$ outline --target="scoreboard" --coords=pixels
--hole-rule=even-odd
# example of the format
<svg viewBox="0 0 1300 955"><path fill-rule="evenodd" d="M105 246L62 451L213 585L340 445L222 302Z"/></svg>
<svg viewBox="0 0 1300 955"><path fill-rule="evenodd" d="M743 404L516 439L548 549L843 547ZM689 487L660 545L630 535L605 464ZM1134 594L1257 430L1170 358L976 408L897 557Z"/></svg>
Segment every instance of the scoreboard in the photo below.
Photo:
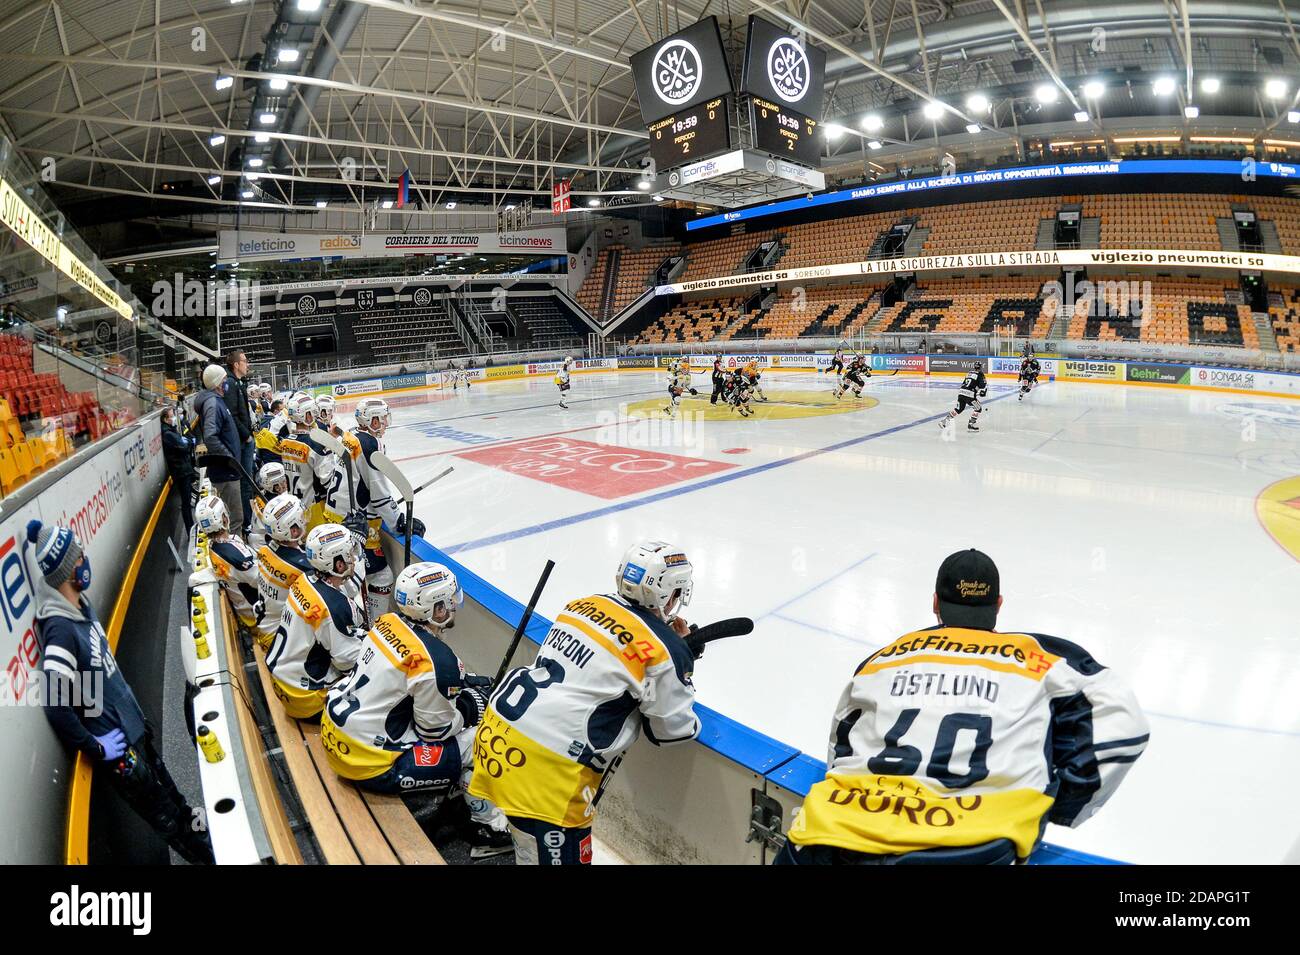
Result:
<svg viewBox="0 0 1300 955"><path fill-rule="evenodd" d="M726 97L718 97L654 122L648 128L651 155L658 169L663 171L728 151L731 147L728 103Z"/></svg>
<svg viewBox="0 0 1300 955"><path fill-rule="evenodd" d="M815 120L800 113L756 96L750 96L750 111L752 140L755 148L815 168L822 163L822 151L817 131L820 124Z"/></svg>

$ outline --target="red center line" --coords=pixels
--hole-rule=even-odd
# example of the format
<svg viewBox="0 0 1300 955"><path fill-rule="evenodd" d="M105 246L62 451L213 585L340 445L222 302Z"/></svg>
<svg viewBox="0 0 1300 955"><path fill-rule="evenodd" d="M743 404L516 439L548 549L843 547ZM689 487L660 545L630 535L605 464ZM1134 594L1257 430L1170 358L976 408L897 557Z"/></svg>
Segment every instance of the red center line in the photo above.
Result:
<svg viewBox="0 0 1300 955"><path fill-rule="evenodd" d="M533 440L538 438L565 435L590 430L597 428L610 427L610 422L571 429L541 434L516 436L482 444L451 448L439 451L429 452L393 459L395 463L461 452L481 448L487 448L522 440Z"/></svg>

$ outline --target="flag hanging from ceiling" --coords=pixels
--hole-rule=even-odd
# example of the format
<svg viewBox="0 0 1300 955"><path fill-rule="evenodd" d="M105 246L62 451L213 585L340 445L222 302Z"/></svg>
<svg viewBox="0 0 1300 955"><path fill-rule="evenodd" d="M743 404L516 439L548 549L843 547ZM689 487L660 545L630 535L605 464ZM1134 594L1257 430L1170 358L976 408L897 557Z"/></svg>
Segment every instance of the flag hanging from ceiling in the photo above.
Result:
<svg viewBox="0 0 1300 955"><path fill-rule="evenodd" d="M402 208L409 202L410 182L410 175L409 170L405 170L399 178L398 184L397 195L395 204L398 209Z"/></svg>

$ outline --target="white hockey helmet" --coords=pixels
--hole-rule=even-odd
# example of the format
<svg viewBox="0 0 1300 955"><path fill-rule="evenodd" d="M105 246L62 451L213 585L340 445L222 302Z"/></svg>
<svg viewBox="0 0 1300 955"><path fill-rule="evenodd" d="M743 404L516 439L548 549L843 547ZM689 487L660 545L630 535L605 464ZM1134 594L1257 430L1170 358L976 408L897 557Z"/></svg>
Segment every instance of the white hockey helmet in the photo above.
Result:
<svg viewBox="0 0 1300 955"><path fill-rule="evenodd" d="M455 575L444 565L432 562L419 562L409 566L398 575L394 589L395 602L400 613L414 620L427 623L438 629L447 629L453 626L456 612L463 602L463 593Z"/></svg>
<svg viewBox="0 0 1300 955"><path fill-rule="evenodd" d="M327 426L332 423L335 412L336 404L334 397L328 394L322 394L315 399L318 418L318 423Z"/></svg>
<svg viewBox="0 0 1300 955"><path fill-rule="evenodd" d="M340 524L326 523L313 528L307 536L304 551L311 565L322 573L345 578L352 575L358 556L356 542L350 531ZM341 558L344 562L343 569L338 569L337 562Z"/></svg>
<svg viewBox="0 0 1300 955"><path fill-rule="evenodd" d="M358 404L354 413L357 424L360 429L376 436L381 436L391 423L391 412L386 402L380 398L364 398Z"/></svg>
<svg viewBox="0 0 1300 955"><path fill-rule="evenodd" d="M194 509L194 518L199 530L208 535L212 535L229 531L230 527L229 512L221 498L211 493L209 496L201 498Z"/></svg>
<svg viewBox="0 0 1300 955"><path fill-rule="evenodd" d="M663 541L642 541L629 548L625 553L617 569L615 581L618 594L629 601L654 612L663 620L670 621L691 601L693 568L685 553Z"/></svg>
<svg viewBox="0 0 1300 955"><path fill-rule="evenodd" d="M288 476L283 464L276 462L269 462L260 468L256 476L259 489L265 494L273 496L285 493L288 489Z"/></svg>
<svg viewBox="0 0 1300 955"><path fill-rule="evenodd" d="M563 367L568 368L572 366L574 359L570 356L566 356L563 360Z"/></svg>
<svg viewBox="0 0 1300 955"><path fill-rule="evenodd" d="M315 400L309 395L298 393L293 396L287 404L287 411L291 420L298 425L314 425L317 419L317 406Z"/></svg>
<svg viewBox="0 0 1300 955"><path fill-rule="evenodd" d="M300 544L307 532L307 514L301 501L294 495L284 492L268 501L263 511L262 520L270 537L277 542L295 544Z"/></svg>

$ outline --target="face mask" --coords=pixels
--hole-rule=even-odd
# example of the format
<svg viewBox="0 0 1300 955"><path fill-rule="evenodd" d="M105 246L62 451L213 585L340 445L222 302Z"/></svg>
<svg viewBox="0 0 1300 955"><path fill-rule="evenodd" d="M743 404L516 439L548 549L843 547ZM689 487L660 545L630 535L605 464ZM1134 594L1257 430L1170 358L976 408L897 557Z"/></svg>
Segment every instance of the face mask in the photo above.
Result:
<svg viewBox="0 0 1300 955"><path fill-rule="evenodd" d="M84 555L74 571L73 580L74 587L80 592L85 592L89 587L91 583L92 575L89 557Z"/></svg>

